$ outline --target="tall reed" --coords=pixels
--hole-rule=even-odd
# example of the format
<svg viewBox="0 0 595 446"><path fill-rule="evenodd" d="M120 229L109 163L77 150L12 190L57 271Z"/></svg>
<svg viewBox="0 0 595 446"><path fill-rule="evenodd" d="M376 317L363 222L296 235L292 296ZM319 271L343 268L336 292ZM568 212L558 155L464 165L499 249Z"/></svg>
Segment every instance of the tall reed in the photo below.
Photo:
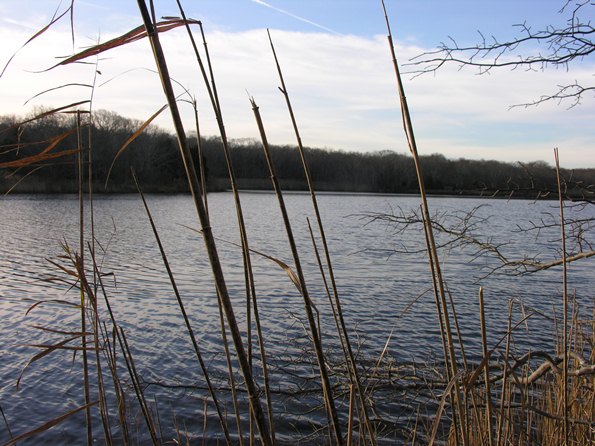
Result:
<svg viewBox="0 0 595 446"><path fill-rule="evenodd" d="M433 231L425 187L413 128L408 106L397 60L389 20L384 1L382 0L382 5L385 17L388 34L388 41L395 73L402 114L402 121L406 136L409 149L414 161L422 204L423 218L429 246L428 253L432 274L435 279L440 298L438 301L440 305L437 309L438 315L442 314L445 332L441 332L441 336L446 336L446 341L442 343L448 347L448 352L444 352L449 362L444 366L450 369L450 378L455 380L458 374L458 369L447 306L445 288ZM466 436L466 431L462 428L465 424L465 418L464 409L460 394L455 388L454 393L460 430L456 429L457 442L460 435L463 445L467 445Z"/></svg>
<svg viewBox="0 0 595 446"><path fill-rule="evenodd" d="M164 92L167 99L176 132L179 148L189 184L190 189L201 225L204 239L219 298L222 304L236 351L239 364L245 381L250 403L260 435L261 441L266 445L271 444L270 432L266 422L246 352L243 343L225 281L212 231L203 201L200 197L200 185L186 138L184 129L177 105L163 51L161 47L158 34L155 29L147 10L144 0L138 0L138 5L153 51L155 60L160 76Z"/></svg>
<svg viewBox="0 0 595 446"><path fill-rule="evenodd" d="M92 425L91 410L89 406L90 400L89 368L87 354L87 324L86 317L88 301L85 298L85 289L81 286L79 291L80 295L81 325L81 335L82 352L84 389L84 399L86 407L85 412L87 435L87 445L90 446L93 442ZM77 147L78 151L77 158L78 193L79 209L79 246L81 269L84 270L84 254L85 250L84 227L84 192L83 188L84 180L84 153L82 145L82 133L81 113L76 111Z"/></svg>
<svg viewBox="0 0 595 446"><path fill-rule="evenodd" d="M222 112L209 51L202 23L199 24L207 64L206 68L193 35L180 0L176 0L180 14L185 22L187 31L211 104L215 116L221 139L223 151L234 201L241 243L246 295L246 304L247 348L250 366L252 366L252 338L251 331L252 307L254 312L254 319L256 327L261 360L270 434L273 442L275 441L275 434L272 403L269 382L269 376L266 351L264 344L260 319L250 250L240 197L238 188ZM204 168L201 157L201 170ZM203 193L206 202L206 189ZM200 175L205 175L203 170Z"/></svg>
<svg viewBox="0 0 595 446"><path fill-rule="evenodd" d="M300 292L304 299L305 310L309 328L318 363L319 371L321 378L322 389L326 407L329 415L329 421L334 432L337 444L342 445L343 440L337 412L328 375L320 336L312 309L312 303L308 291L296 244L283 197L272 158L263 122L257 105L253 98L250 98L256 121L258 127L267 164L272 184L277 197L287 237L294 262L297 275Z"/></svg>
<svg viewBox="0 0 595 446"><path fill-rule="evenodd" d="M207 367L204 361L184 304L179 291L159 234L145 198L136 176L133 171L134 180L140 195L154 235L173 290L189 336L198 362L209 391L212 401L215 406L218 418L228 444L232 443L226 419L220 406L219 400L210 379Z"/></svg>
<svg viewBox="0 0 595 446"><path fill-rule="evenodd" d="M358 369L346 326L341 305L327 240L310 171L301 137L287 88L270 32L267 28L268 37L281 85L279 89L284 97L296 139L301 161L312 203L321 240L334 300L330 300L331 308L337 327L338 334L348 368L350 381L356 388L365 425L372 445L376 444L375 435L370 423L365 397L361 384ZM324 275L324 270L320 272Z"/></svg>

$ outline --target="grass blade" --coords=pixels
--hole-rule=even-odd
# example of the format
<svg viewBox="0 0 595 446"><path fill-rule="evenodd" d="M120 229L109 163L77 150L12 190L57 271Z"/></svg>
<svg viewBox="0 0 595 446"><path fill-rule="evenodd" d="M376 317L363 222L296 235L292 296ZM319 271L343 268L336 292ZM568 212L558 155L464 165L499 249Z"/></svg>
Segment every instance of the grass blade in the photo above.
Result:
<svg viewBox="0 0 595 446"><path fill-rule="evenodd" d="M76 414L81 411L89 409L98 403L97 401L84 405L72 410L57 417L29 431L19 435L13 438L9 441L3 444L3 446L14 446L17 442L36 435L45 431L59 424L68 418Z"/></svg>

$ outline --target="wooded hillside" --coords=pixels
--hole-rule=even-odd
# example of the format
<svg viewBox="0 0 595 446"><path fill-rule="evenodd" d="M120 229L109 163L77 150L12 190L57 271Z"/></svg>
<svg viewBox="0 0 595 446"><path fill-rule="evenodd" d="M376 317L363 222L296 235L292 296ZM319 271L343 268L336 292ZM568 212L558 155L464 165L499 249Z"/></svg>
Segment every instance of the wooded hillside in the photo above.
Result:
<svg viewBox="0 0 595 446"><path fill-rule="evenodd" d="M131 169L135 169L144 189L149 192L183 192L188 190L174 135L149 125L118 157L120 149L142 124L109 111L96 111L93 116L93 124L84 125L79 133L86 166L91 158L94 192L134 192ZM15 186L12 192L73 192L77 190L77 153L68 152L77 149L76 114L52 115L26 123L15 117L0 116L0 191L5 192ZM493 194L536 197L539 191L557 190L554 168L541 161L526 164L464 159L450 160L439 154L421 157L426 187L430 193L449 194ZM407 154L388 151L369 153L307 148L306 153L316 188L322 191L341 191L395 193L417 193L416 173L411 157ZM231 156L240 189L271 189L261 144L253 140L231 140ZM298 151L292 146L272 146L273 156L282 187L293 190L306 190L306 185ZM227 170L219 138L200 138L209 190L224 190L228 187ZM569 185L587 186L595 184L595 167L561 172ZM195 136L191 141L198 164L197 140ZM112 162L113 167L106 183Z"/></svg>

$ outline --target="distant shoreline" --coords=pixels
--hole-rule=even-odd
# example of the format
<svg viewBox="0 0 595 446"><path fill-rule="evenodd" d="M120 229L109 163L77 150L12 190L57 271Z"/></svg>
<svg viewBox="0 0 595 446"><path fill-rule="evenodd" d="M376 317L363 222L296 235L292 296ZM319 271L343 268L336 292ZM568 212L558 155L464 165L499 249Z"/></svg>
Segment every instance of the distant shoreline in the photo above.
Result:
<svg viewBox="0 0 595 446"><path fill-rule="evenodd" d="M557 200L558 198L552 195L539 197L528 194L495 194L482 193L478 191L467 191L459 193L453 193L450 191L428 191L427 196L434 198L500 199L511 200ZM323 190L321 191L315 191L317 196L360 196L391 197L411 197L420 196L419 192L399 193L394 193L367 191ZM56 196L65 195L78 196L78 192L74 190L50 191L43 191L37 190L31 191L16 188L7 195L6 191L0 191L3 197L28 195L37 196ZM137 190L122 190L114 191L94 190L92 194L104 197L111 195L115 196L130 195L138 195ZM149 188L142 193L156 195L190 195L189 191L152 190ZM274 194L273 189L238 189L241 194ZM291 189L282 191L284 195L308 195L311 193L306 189ZM227 193L232 193L231 189L217 190L209 191L208 194ZM581 198L577 196L571 198Z"/></svg>

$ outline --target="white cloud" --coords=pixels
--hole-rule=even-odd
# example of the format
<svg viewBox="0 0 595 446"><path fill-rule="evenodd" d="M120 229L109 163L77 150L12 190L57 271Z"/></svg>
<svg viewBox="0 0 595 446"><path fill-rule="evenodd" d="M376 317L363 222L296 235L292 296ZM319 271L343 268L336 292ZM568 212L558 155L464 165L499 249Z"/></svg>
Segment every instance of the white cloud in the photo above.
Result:
<svg viewBox="0 0 595 446"><path fill-rule="evenodd" d="M550 91L567 79L592 81L592 66L571 73L557 72L532 73L501 71L488 76L477 76L471 71L446 69L436 74L404 80L421 153L442 152L445 156L511 160L550 159L553 146L561 147L563 164L571 166L595 165L593 146L593 108L587 105L569 110L549 104L526 110L508 110L509 105L531 100ZM291 32L272 30L272 34L305 145L354 150L405 150L392 64L385 37L366 38L348 35ZM257 132L246 91L255 98L260 107L270 141L274 143L293 143L294 137L282 96L277 89L279 83L265 29L237 33L215 31L207 35L228 133L232 137L257 137ZM25 113L31 107L21 107L24 101L39 91L69 82L91 82L94 67L80 66L61 67L50 72L33 74L26 71L47 68L56 62L54 56L67 54L72 50L69 32L51 31L18 54L0 82L0 113ZM165 102L157 74L138 69L119 76L96 90L95 108L105 108L133 118L146 119ZM216 134L216 127L197 64L184 31L180 29L162 36L171 75L198 96L203 134ZM134 68L154 68L148 41L143 41L105 53L99 65L101 82ZM87 93L80 89L67 89L42 96L32 104L60 105L84 98ZM0 39L16 45L4 45L0 51L0 64L7 60L13 50L28 38L26 32L2 27ZM396 49L401 64L425 49L406 43ZM164 113L158 124L169 127L168 117ZM77 43L92 44L92 36L86 36Z"/></svg>

